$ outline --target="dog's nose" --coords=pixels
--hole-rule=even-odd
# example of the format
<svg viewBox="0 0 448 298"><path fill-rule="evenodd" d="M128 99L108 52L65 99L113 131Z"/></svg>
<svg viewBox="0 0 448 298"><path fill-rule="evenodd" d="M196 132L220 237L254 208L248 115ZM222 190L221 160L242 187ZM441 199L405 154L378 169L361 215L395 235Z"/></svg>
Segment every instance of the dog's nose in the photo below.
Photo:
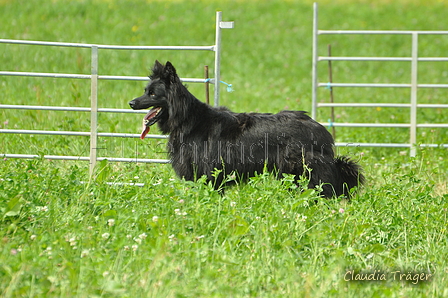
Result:
<svg viewBox="0 0 448 298"><path fill-rule="evenodd" d="M129 102L130 107L133 109L134 109L136 103L135 100L133 100Z"/></svg>

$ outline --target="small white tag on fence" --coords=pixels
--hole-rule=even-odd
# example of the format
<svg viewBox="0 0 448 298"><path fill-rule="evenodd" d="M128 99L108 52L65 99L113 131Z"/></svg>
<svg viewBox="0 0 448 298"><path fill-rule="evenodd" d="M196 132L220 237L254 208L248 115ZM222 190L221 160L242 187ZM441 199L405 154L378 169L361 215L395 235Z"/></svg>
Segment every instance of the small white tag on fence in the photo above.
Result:
<svg viewBox="0 0 448 298"><path fill-rule="evenodd" d="M220 24L220 28L225 29L233 29L234 27L234 22L232 21L229 22L225 22L221 21Z"/></svg>

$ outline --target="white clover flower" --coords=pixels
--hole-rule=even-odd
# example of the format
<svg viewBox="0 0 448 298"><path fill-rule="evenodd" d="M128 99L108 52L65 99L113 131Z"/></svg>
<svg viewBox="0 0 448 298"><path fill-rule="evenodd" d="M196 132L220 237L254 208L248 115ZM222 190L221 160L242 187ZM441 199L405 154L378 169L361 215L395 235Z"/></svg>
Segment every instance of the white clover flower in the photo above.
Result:
<svg viewBox="0 0 448 298"><path fill-rule="evenodd" d="M175 209L174 211L176 215L183 216L187 215L187 212L181 212L181 210L179 209Z"/></svg>
<svg viewBox="0 0 448 298"><path fill-rule="evenodd" d="M138 245L132 245L132 249L133 251L137 251L138 247Z"/></svg>
<svg viewBox="0 0 448 298"><path fill-rule="evenodd" d="M158 222L159 218L158 216L153 216L152 219L153 222Z"/></svg>
<svg viewBox="0 0 448 298"><path fill-rule="evenodd" d="M81 258L83 258L89 255L89 250L83 250L81 253Z"/></svg>
<svg viewBox="0 0 448 298"><path fill-rule="evenodd" d="M74 237L70 238L68 241L70 244L70 246L75 246L77 243L76 238Z"/></svg>
<svg viewBox="0 0 448 298"><path fill-rule="evenodd" d="M109 233L106 233L102 234L102 236L103 239L107 239L111 236L110 235Z"/></svg>
<svg viewBox="0 0 448 298"><path fill-rule="evenodd" d="M177 239L174 234L172 234L168 236L169 241L175 243L173 244L177 244Z"/></svg>
<svg viewBox="0 0 448 298"><path fill-rule="evenodd" d="M143 233L138 236L140 239L146 239L147 238L147 234L145 233Z"/></svg>
<svg viewBox="0 0 448 298"><path fill-rule="evenodd" d="M113 219L108 219L107 224L108 222L108 225L112 227L113 226L115 225L115 220Z"/></svg>
<svg viewBox="0 0 448 298"><path fill-rule="evenodd" d="M30 236L30 240L34 240L38 237L37 236L33 234L33 235Z"/></svg>

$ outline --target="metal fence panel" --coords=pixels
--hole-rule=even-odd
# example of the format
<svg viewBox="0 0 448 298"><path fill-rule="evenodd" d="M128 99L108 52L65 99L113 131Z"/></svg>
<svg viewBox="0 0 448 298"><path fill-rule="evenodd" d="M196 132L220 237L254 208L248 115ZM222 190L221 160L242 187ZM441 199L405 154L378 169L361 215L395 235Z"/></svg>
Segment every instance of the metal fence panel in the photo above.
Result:
<svg viewBox="0 0 448 298"><path fill-rule="evenodd" d="M321 123L324 125L344 127L400 127L409 128L409 143L336 143L336 146L382 147L401 147L410 148L410 156L416 156L417 132L417 128L448 128L448 124L438 123L431 123L419 124L417 120L417 110L423 108L448 108L448 104L419 104L417 94L419 88L448 88L448 84L419 84L417 74L419 62L448 62L448 57L418 57L418 37L421 35L448 35L448 31L417 31L377 30L318 30L318 5L314 2L313 25L312 96L312 117L316 119L317 113L319 107L397 107L410 109L410 123ZM318 43L319 35L409 35L411 38L411 57L331 57L318 55ZM318 63L322 61L383 61L381 62L401 61L411 63L411 79L409 83L402 84L392 83L327 83L319 82L318 77ZM410 96L409 103L358 103L354 102L348 103L320 103L318 100L318 87L333 88L333 87L342 88L406 88L410 89ZM448 144L420 144L421 147L441 147L448 148Z"/></svg>
<svg viewBox="0 0 448 298"><path fill-rule="evenodd" d="M214 105L219 106L220 65L221 47L221 30L233 28L233 22L222 22L222 12L218 11L216 14L216 36L214 45L206 46L136 46L104 45L76 43L36 41L4 39L0 39L0 43L9 44L17 44L33 46L68 47L87 48L91 49L91 74L72 74L24 72L0 71L0 76L12 76L58 78L85 79L91 80L91 100L90 107L33 106L29 105L10 105L0 104L0 109L31 110L64 111L90 112L90 132L61 131L33 130L0 129L0 133L19 134L55 135L76 136L90 136L90 154L88 157L84 156L68 156L21 154L14 154L0 153L0 157L7 158L23 158L27 159L40 158L59 160L89 161L90 165L90 175L94 170L96 162L105 159L115 162L169 163L169 160L159 159L122 158L108 157L98 157L97 146L98 137L138 138L140 135L136 134L120 133L98 133L98 113L147 113L147 111L139 111L119 109L98 108L98 80L116 80L147 81L148 77L99 75L98 70L98 60L99 50L105 49L110 50L168 50L191 51L212 51L215 53L214 58L214 78L208 80L197 78L182 78L181 82L202 83L209 83L214 84ZM166 139L169 136L161 135L147 135L148 138Z"/></svg>

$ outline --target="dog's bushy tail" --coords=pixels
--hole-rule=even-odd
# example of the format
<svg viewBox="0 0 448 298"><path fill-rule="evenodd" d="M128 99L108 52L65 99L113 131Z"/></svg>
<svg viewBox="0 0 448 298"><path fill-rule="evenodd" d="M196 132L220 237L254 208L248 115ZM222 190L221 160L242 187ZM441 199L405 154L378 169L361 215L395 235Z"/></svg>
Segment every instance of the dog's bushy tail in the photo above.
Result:
<svg viewBox="0 0 448 298"><path fill-rule="evenodd" d="M341 181L342 187L342 193L348 197L349 197L349 193L352 188L361 186L365 182L365 178L362 172L361 166L356 163L356 162L345 156L337 156L334 161Z"/></svg>

